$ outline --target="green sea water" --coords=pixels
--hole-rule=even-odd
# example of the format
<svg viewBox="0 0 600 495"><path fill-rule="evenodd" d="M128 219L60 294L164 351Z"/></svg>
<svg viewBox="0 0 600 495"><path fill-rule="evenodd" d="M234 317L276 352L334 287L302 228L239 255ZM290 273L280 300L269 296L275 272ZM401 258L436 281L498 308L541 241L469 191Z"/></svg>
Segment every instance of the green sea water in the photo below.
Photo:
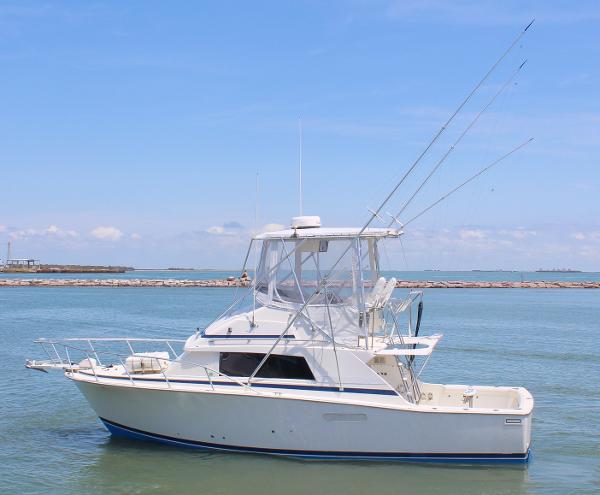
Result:
<svg viewBox="0 0 600 495"><path fill-rule="evenodd" d="M423 376L424 380L451 383L525 386L534 394L535 402L531 464L525 467L298 461L258 455L211 453L111 438L72 383L57 373L44 374L23 368L25 358L44 357L32 342L35 337L115 336L184 338L216 316L233 297L232 289L1 288L0 293L0 386L0 493L65 494L268 494L439 494L600 493L600 291L572 289L442 289L426 291L422 333L445 333ZM421 279L433 279L437 272L426 272Z"/></svg>

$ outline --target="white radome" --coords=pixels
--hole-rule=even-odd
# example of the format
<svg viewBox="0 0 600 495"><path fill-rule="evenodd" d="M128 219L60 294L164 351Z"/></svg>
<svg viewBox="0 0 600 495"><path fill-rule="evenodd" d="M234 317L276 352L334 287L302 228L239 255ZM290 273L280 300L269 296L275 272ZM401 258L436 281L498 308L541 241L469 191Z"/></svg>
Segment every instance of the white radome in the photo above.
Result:
<svg viewBox="0 0 600 495"><path fill-rule="evenodd" d="M317 228L321 228L321 221L320 216L297 216L292 218L291 225L292 229Z"/></svg>

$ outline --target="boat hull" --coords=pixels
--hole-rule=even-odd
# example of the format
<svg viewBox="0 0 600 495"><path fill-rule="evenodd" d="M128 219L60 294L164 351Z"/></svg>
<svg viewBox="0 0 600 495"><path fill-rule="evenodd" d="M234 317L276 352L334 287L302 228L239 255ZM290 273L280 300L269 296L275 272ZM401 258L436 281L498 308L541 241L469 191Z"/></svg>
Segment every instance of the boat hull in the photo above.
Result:
<svg viewBox="0 0 600 495"><path fill-rule="evenodd" d="M211 391L199 392L164 390L136 387L126 387L76 380L76 384L112 434L180 446L212 450L259 453L310 459L351 460L389 460L421 462L432 461L436 462L489 463L497 462L524 463L529 459L530 415L428 412L309 399L262 396Z"/></svg>

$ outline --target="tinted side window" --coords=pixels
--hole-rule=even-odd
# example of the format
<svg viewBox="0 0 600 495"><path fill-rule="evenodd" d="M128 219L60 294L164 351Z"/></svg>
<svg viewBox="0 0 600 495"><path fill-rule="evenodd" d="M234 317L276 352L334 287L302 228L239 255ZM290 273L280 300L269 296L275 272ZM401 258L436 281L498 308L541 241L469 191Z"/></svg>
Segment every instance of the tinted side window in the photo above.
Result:
<svg viewBox="0 0 600 495"><path fill-rule="evenodd" d="M296 356L276 355L271 354L263 365L256 376L266 378L277 378L314 380L314 376L311 371L306 361L303 357ZM239 376L243 377L250 376L263 359L266 354L256 353L231 353L224 352L220 354L219 371L230 376Z"/></svg>

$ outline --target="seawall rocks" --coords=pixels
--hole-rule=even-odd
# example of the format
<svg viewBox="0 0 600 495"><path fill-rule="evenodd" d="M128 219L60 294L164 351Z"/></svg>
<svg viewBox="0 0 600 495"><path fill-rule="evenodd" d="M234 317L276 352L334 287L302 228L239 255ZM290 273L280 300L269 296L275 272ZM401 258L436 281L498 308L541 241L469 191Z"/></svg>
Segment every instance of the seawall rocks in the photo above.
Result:
<svg viewBox="0 0 600 495"><path fill-rule="evenodd" d="M139 287L184 288L189 287L212 288L250 287L251 281L213 279L209 280L149 279L87 279L11 278L0 278L0 287L107 287L120 288ZM600 289L600 281L525 281L521 282L499 281L415 281L403 280L397 282L396 288L423 288L427 289L448 288L457 288L461 289L474 288L479 289L490 288L561 289L565 288L590 289Z"/></svg>
<svg viewBox="0 0 600 495"><path fill-rule="evenodd" d="M0 287L113 287L117 288L130 287L204 287L208 288L231 287L248 287L251 283L237 280L232 281L222 280L189 280L167 279L99 279L31 279L20 278L16 279L0 279Z"/></svg>
<svg viewBox="0 0 600 495"><path fill-rule="evenodd" d="M396 285L397 288L425 288L429 289L442 288L476 288L480 289L487 288L516 288L539 289L568 288L591 288L600 289L600 281L525 281L521 282L503 281L407 281L399 281Z"/></svg>

